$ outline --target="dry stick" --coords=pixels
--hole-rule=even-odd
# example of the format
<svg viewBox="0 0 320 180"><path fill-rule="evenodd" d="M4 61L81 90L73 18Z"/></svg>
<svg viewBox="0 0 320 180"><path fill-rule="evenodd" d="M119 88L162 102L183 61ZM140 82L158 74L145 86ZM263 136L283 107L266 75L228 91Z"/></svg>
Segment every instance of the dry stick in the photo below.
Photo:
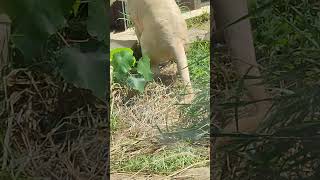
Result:
<svg viewBox="0 0 320 180"><path fill-rule="evenodd" d="M90 40L88 39L80 40L76 40L68 39L70 40L66 40L66 42L77 43L87 42ZM60 37L61 39L62 34Z"/></svg>
<svg viewBox="0 0 320 180"><path fill-rule="evenodd" d="M70 47L69 43L68 43L64 37L63 37L61 33L57 32L58 35L68 48L69 47Z"/></svg>

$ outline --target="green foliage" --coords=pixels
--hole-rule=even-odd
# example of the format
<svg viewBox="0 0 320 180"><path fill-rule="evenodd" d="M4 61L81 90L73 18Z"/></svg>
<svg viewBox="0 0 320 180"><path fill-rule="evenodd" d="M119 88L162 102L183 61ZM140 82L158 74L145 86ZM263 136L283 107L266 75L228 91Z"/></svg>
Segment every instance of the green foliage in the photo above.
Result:
<svg viewBox="0 0 320 180"><path fill-rule="evenodd" d="M11 39L16 47L21 50L26 59L30 59L40 54L42 47L46 41L49 36L52 35L58 31L58 29L66 25L66 20L65 16L69 11L72 7L74 0L41 1L39 0L6 0L4 3L4 10L10 17L13 21L13 35Z"/></svg>
<svg viewBox="0 0 320 180"><path fill-rule="evenodd" d="M72 7L72 12L74 16L77 16L78 12L81 2L81 0L75 0L75 1Z"/></svg>
<svg viewBox="0 0 320 180"><path fill-rule="evenodd" d="M94 94L98 97L102 99L105 97L107 80L107 60L105 56L107 50L101 49L91 52L83 52L78 48L74 47L72 48L63 48L61 51L61 55L62 67L58 69L62 75L65 79L65 80L78 86L84 88L92 90Z"/></svg>
<svg viewBox="0 0 320 180"><path fill-rule="evenodd" d="M208 87L209 85L208 84L210 80L210 42L206 41L195 41L190 45L189 50L187 53L188 62L192 81L198 85L199 87L203 87L205 83Z"/></svg>
<svg viewBox="0 0 320 180"><path fill-rule="evenodd" d="M137 155L134 157L130 157L130 159L126 159L121 161L114 165L113 169L117 169L118 171L135 172L143 170L144 172L162 174L169 174L197 163L202 162L206 162L207 156L203 156L204 152L202 150L195 148L187 147L181 146L183 147L178 147L170 149L166 148L160 151L153 154L147 154Z"/></svg>
<svg viewBox="0 0 320 180"><path fill-rule="evenodd" d="M134 60L135 59L133 55L129 51L123 50L116 53L113 53L111 64L113 66L115 75L117 80L123 81L130 72L133 66Z"/></svg>
<svg viewBox="0 0 320 180"><path fill-rule="evenodd" d="M189 119L193 119L202 121L203 120L208 122L209 118L210 106L209 107L210 101L210 96L209 92L210 84L209 85L210 79L210 42L206 41L194 41L191 45L187 54L190 74L193 85L193 87L198 89L199 91L193 103L186 107L184 107L184 110Z"/></svg>
<svg viewBox="0 0 320 180"><path fill-rule="evenodd" d="M67 82L74 83L80 87L90 89L96 96L104 98L106 90L106 64L108 61L105 56L108 52L101 49L106 49L103 42L106 38L108 31L108 19L106 9L106 2L102 0L83 1L79 0L57 0L53 1L29 0L5 0L0 2L1 10L10 16L13 21L13 31L11 36L11 40L14 47L23 54L23 58L19 57L14 59L19 66L29 66L36 61L37 62L49 61L44 57L51 58L56 54L61 54L54 59L64 65L58 67L60 73ZM75 38L88 38L89 42L78 42L71 44L66 40ZM74 29L81 29L76 32L80 32L86 36L74 37L69 37L72 33L77 31ZM87 6L88 12L82 12L84 6ZM102 52L104 53L104 58L102 58Z"/></svg>
<svg viewBox="0 0 320 180"><path fill-rule="evenodd" d="M248 6L249 10L251 10L257 7L257 0L248 0Z"/></svg>
<svg viewBox="0 0 320 180"><path fill-rule="evenodd" d="M122 52L125 53L131 53L129 54L133 55L133 50L129 48L115 48L117 49L113 49L110 53L110 61L114 60L113 59L114 54L120 52L124 51ZM134 61L135 62L131 65L134 66L136 61L135 57L133 57Z"/></svg>
<svg viewBox="0 0 320 180"><path fill-rule="evenodd" d="M101 41L105 39L108 32L108 22L106 6L106 2L103 0L93 0L88 3L88 14L87 25L87 29L90 35L97 38L100 42Z"/></svg>
<svg viewBox="0 0 320 180"><path fill-rule="evenodd" d="M194 27L198 27L202 25L204 25L202 24L208 21L210 21L210 14L206 12L202 14L202 15L191 18L186 20L187 26L188 29Z"/></svg>
<svg viewBox="0 0 320 180"><path fill-rule="evenodd" d="M141 93L143 92L146 84L146 80L145 79L141 77L137 77L133 75L129 75L131 76L128 76L127 80L127 84L130 85L128 86L134 89L139 91Z"/></svg>
<svg viewBox="0 0 320 180"><path fill-rule="evenodd" d="M138 62L136 67L136 61L132 50L128 48L117 48L112 50L110 54L113 55L110 57L112 68L113 66L113 75L115 78L115 80L123 84L127 85L133 89L137 90L142 93L144 90L145 86L148 81L152 81L153 78L150 66L150 59L147 57L142 57Z"/></svg>
<svg viewBox="0 0 320 180"><path fill-rule="evenodd" d="M318 161L320 156L320 147L317 143L320 129L319 122L320 103L319 74L320 70L319 61L320 54L319 47L320 38L319 13L320 5L318 0L279 0L273 2L271 6L254 15L252 19L257 59L262 66L262 71L266 86L270 89L273 96L273 106L261 127L260 132L268 133L271 136L258 135L260 138L248 138L248 136L243 137L228 147L228 151L244 164L237 167L237 173L239 176L232 178L228 175L223 179L256 179L264 175L265 179L317 179L320 173ZM257 7L261 6L271 1L257 0ZM308 165L312 163L312 167L308 168L309 174L300 170L310 166ZM247 145L255 144L259 142L256 149Z"/></svg>
<svg viewBox="0 0 320 180"><path fill-rule="evenodd" d="M152 73L150 67L150 59L147 57L142 57L139 61L137 67L137 72L142 75L145 80L147 81L151 81L153 78Z"/></svg>

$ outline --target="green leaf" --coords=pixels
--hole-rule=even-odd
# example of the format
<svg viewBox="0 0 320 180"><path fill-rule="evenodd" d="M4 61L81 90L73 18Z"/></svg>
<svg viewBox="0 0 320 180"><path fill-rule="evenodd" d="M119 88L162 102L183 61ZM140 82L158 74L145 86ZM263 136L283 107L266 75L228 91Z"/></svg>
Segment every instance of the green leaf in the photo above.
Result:
<svg viewBox="0 0 320 180"><path fill-rule="evenodd" d="M72 7L73 12L74 16L76 16L78 12L81 2L81 0L75 0L75 1Z"/></svg>
<svg viewBox="0 0 320 180"><path fill-rule="evenodd" d="M53 1L35 0L5 0L1 2L1 4L3 9L10 17L13 21L13 25L14 29L13 34L11 37L13 42L18 49L23 53L25 58L29 60L34 57L39 55L41 53L41 49L47 40L48 36L55 34L58 30L60 28L66 25L66 20L64 16L69 13L75 0L57 0Z"/></svg>
<svg viewBox="0 0 320 180"><path fill-rule="evenodd" d="M88 13L87 28L88 32L91 36L96 37L100 41L104 40L108 32L108 23L109 19L107 15L106 4L105 0L90 0L88 4Z"/></svg>
<svg viewBox="0 0 320 180"><path fill-rule="evenodd" d="M132 64L134 63L135 59L133 55L132 55L130 51L119 51L121 52L114 53L113 55L113 59L111 62L112 67L113 65L115 76L115 78L121 81L122 80L126 77L127 77L129 73L132 68Z"/></svg>
<svg viewBox="0 0 320 180"><path fill-rule="evenodd" d="M127 80L128 85L133 89L137 90L141 93L143 93L146 83L145 79L140 77L129 76Z"/></svg>
<svg viewBox="0 0 320 180"><path fill-rule="evenodd" d="M145 56L146 57L142 57L139 61L137 67L137 72L143 76L146 81L151 81L153 79L152 72L150 66L150 60L149 58Z"/></svg>
<svg viewBox="0 0 320 180"><path fill-rule="evenodd" d="M100 98L105 98L105 96L107 85L107 60L105 57L106 51L102 49L97 50L92 52L85 53L81 52L79 48L73 48L63 48L60 60L62 61L63 65L59 70L62 75L67 82L75 84L83 88L92 90L94 95Z"/></svg>
<svg viewBox="0 0 320 180"><path fill-rule="evenodd" d="M135 57L133 55L133 50L129 48L114 48L116 49L112 49L110 53L110 61L114 60L113 59L114 54L124 51L126 51L132 55L133 59L134 62L133 62L132 66L134 66L136 61Z"/></svg>

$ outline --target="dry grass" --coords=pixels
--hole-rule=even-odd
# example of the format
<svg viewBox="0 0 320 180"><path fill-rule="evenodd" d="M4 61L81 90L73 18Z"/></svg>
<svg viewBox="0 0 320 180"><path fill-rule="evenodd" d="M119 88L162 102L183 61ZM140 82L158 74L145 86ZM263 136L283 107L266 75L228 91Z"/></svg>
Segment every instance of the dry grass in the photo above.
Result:
<svg viewBox="0 0 320 180"><path fill-rule="evenodd" d="M156 82L148 83L143 94L134 93L128 89L117 84L114 84L112 92L113 104L112 116L117 126L112 133L111 142L111 169L112 173L124 172L129 173L121 169L121 164L124 162L131 161L135 158L138 158L145 155L162 156L161 153L173 153L169 156L176 156L176 159L186 155L180 151L175 152L175 150L186 146L191 146L181 142L170 142L161 140L161 132L169 132L176 128L177 125L185 124L189 121L182 115L181 106L177 105L179 102L179 94L181 82L176 80L175 73L176 64L168 63L161 71L162 74L166 74L166 77L162 77L163 82ZM195 146L196 153L204 150L203 156L194 158L202 161L209 157L204 155L208 153L208 149L202 147L197 149ZM196 155L188 153L187 157L183 157L187 159ZM142 167L135 175L146 171ZM154 174L158 172L150 172Z"/></svg>
<svg viewBox="0 0 320 180"><path fill-rule="evenodd" d="M158 126L161 128L166 127L166 125L171 124L179 120L179 113L178 107L173 104L177 103L177 99L175 95L172 91L171 87L167 87L154 82L147 85L144 94L135 96L128 98L130 93L131 92L127 89L119 87L114 89L113 92L114 95L113 100L115 101L113 114L117 117L122 119L121 120L125 125L127 127L125 132L120 132L128 135L138 137L138 136L143 138L146 137L154 136L156 132L154 127ZM141 127L143 127L143 131L141 131Z"/></svg>
<svg viewBox="0 0 320 180"><path fill-rule="evenodd" d="M66 84L59 80L45 74L34 72L24 69L18 69L13 71L6 77L4 96L4 110L0 116L2 125L1 133L5 135L3 144L2 159L2 174L8 174L0 178L8 179L19 178L60 179L100 179L106 174L107 160L107 124L106 119L108 110L105 103L97 99L87 91ZM11 178L7 175L10 174Z"/></svg>
<svg viewBox="0 0 320 180"><path fill-rule="evenodd" d="M178 108L174 104L176 100L169 88L154 82L147 85L144 94L139 95L133 94L128 89L114 86L112 93L113 95L114 107L113 114L121 125L121 128L112 133L111 142L111 157L112 161L122 161L122 159L126 159L135 155L144 153L152 152L158 149L156 137L159 133L156 126L163 128L172 123L179 120Z"/></svg>

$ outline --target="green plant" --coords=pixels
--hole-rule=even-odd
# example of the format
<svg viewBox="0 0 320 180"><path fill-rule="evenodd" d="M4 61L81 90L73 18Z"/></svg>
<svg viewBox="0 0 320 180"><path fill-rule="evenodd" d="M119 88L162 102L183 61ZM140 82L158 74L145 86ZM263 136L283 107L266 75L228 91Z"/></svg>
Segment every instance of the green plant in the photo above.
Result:
<svg viewBox="0 0 320 180"><path fill-rule="evenodd" d="M89 1L75 0L42 1L34 0L5 0L0 2L1 12L8 14L12 21L12 31L11 38L12 48L14 52L13 61L15 67L20 68L29 67L35 63L48 65L47 64L49 58L50 64L55 66L50 69L57 69L57 71L67 82L75 84L82 88L90 89L94 95L101 98L105 98L106 88L106 75L108 61L104 55L108 53L105 42L108 31L108 20L106 6L106 2L102 0ZM49 68L41 66L40 71ZM81 39L88 39L86 42Z"/></svg>
<svg viewBox="0 0 320 180"><path fill-rule="evenodd" d="M180 145L174 148L165 148L158 152L151 154L147 154L137 155L128 159L124 159L116 164L112 164L111 166L114 166L113 169L117 169L118 171L133 172L141 171L142 172L161 174L169 174L174 172L180 169L197 164L202 165L207 163L207 156L203 156L204 152L202 149L185 146Z"/></svg>
<svg viewBox="0 0 320 180"><path fill-rule="evenodd" d="M189 28L195 27L199 27L205 23L206 22L210 21L210 14L208 12L204 12L202 15L191 18L186 20L187 26Z"/></svg>
<svg viewBox="0 0 320 180"><path fill-rule="evenodd" d="M188 66L190 70L190 74L192 82L198 86L202 88L205 84L205 86L209 86L210 76L210 42L208 41L203 41L197 40L199 41L196 41L191 44L187 53L188 60L189 64Z"/></svg>
<svg viewBox="0 0 320 180"><path fill-rule="evenodd" d="M113 68L113 76L117 82L127 85L133 89L140 91L138 92L143 92L145 86L147 82L152 80L153 78L150 66L150 59L146 56L141 57L137 63L135 58L133 55L133 51L129 48L116 48L111 51L110 56L111 64Z"/></svg>

